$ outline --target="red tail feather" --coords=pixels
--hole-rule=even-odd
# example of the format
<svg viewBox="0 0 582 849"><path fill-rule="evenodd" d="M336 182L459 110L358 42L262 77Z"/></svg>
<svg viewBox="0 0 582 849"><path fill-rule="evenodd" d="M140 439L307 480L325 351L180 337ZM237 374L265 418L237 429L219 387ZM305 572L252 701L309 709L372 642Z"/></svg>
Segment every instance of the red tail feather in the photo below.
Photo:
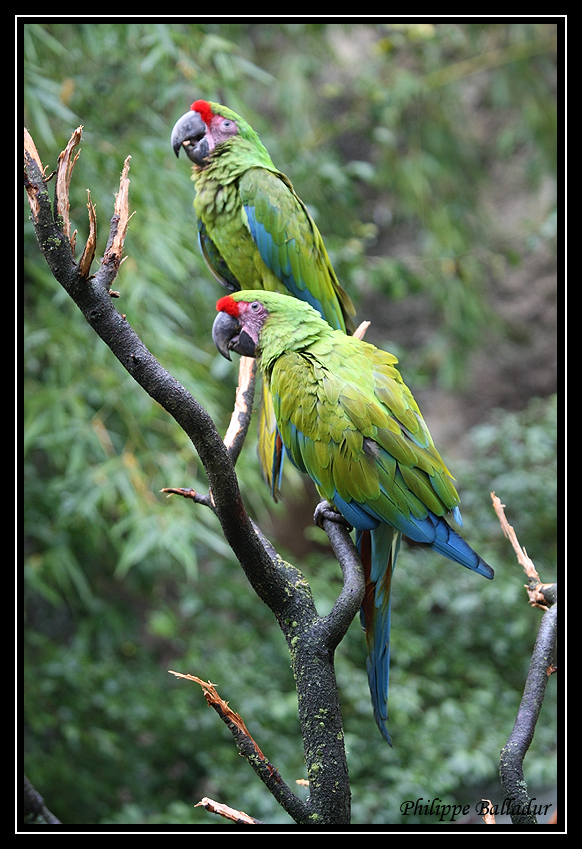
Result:
<svg viewBox="0 0 582 849"><path fill-rule="evenodd" d="M370 579L371 569L371 536L369 531L363 531L360 540L360 555L364 569L365 581L365 592L361 607L367 628L373 620L374 604L374 594L375 586Z"/></svg>

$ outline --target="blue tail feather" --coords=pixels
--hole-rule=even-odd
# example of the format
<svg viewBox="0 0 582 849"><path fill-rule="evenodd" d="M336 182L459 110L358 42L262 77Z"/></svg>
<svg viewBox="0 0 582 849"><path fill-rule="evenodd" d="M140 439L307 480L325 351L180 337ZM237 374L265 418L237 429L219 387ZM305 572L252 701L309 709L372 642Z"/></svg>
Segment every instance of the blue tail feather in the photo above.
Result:
<svg viewBox="0 0 582 849"><path fill-rule="evenodd" d="M418 519L412 516L408 518L404 516L399 517L398 524L394 523L390 525L415 542L424 544L453 561L489 579L493 579L494 571L444 519L427 510L426 518ZM335 493L333 500L337 508L347 520L358 530L371 530L386 523L379 514L368 505L360 504L354 501L347 502ZM452 515L457 522L460 518L460 512L457 507Z"/></svg>
<svg viewBox="0 0 582 849"><path fill-rule="evenodd" d="M392 747L392 743L388 727L388 713L387 708L389 685L391 597L391 581L400 543L401 534L389 525L382 523L373 531L356 531L356 543L363 562L366 579L366 590L360 613L361 623L365 630L368 650L366 665L375 721L386 740Z"/></svg>
<svg viewBox="0 0 582 849"><path fill-rule="evenodd" d="M415 542L424 544L453 561L489 579L494 577L493 570L444 519L429 511L423 519L402 516L398 527L383 521L376 511L368 505L355 502L347 502L335 493L333 500L336 507L356 529L356 544L364 566L366 581L366 589L360 612L361 621L366 633L368 652L366 665L375 721L388 743L393 745L387 725L388 719L387 704L389 687L391 580L402 533ZM457 508L453 513L455 520L459 521L460 513Z"/></svg>
<svg viewBox="0 0 582 849"><path fill-rule="evenodd" d="M436 521L436 540L429 546L434 550L442 554L448 558L489 579L493 579L494 571L466 542L462 537L453 530L443 518L438 518L430 514L432 519Z"/></svg>

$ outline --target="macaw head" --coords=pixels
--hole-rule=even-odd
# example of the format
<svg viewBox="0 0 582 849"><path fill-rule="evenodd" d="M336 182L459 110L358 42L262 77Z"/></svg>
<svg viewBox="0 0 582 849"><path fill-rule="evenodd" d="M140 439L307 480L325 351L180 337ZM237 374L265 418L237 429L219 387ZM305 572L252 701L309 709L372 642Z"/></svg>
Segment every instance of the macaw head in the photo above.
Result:
<svg viewBox="0 0 582 849"><path fill-rule="evenodd" d="M236 299L229 295L221 298L217 303L218 314L213 324L212 333L213 340L218 350L226 359L230 360L230 350L245 356L253 357L257 355L260 333L269 314L268 310L264 303L256 299L249 301ZM255 291L254 295L260 294Z"/></svg>
<svg viewBox="0 0 582 849"><path fill-rule="evenodd" d="M221 150L221 146L232 140L243 140L248 142L270 161L268 154L254 130L244 119L228 108L219 104L198 99L192 105L189 112L179 118L172 130L171 139L172 147L177 157L182 147L188 156L198 169L203 169L211 163L214 150Z"/></svg>
<svg viewBox="0 0 582 849"><path fill-rule="evenodd" d="M262 356L264 368L285 351L302 349L324 332L335 332L310 305L291 296L262 290L243 290L221 298L217 303L218 314L213 324L212 333L213 340L219 352L230 361L230 351L249 357Z"/></svg>

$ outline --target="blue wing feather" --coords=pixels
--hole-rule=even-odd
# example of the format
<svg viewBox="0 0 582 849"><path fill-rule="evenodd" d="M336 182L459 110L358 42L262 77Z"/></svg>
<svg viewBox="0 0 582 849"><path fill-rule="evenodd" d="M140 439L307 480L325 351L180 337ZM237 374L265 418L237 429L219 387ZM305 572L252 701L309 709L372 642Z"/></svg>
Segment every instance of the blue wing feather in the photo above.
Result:
<svg viewBox="0 0 582 849"><path fill-rule="evenodd" d="M295 239L291 239L286 243L284 253L264 225L257 220L255 207L249 206L244 206L251 234L263 261L267 266L294 296L308 303L322 315L336 329L342 329L339 319L332 323L321 302L307 287L305 282L300 275L294 274L289 255L296 247ZM282 262L282 253L286 256Z"/></svg>

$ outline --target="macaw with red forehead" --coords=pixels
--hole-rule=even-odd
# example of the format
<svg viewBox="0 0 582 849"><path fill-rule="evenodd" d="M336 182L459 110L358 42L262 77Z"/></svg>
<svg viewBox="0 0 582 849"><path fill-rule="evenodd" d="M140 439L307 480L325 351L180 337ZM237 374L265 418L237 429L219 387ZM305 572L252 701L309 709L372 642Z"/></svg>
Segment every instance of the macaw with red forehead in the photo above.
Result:
<svg viewBox="0 0 582 849"><path fill-rule="evenodd" d="M229 360L231 351L257 359L272 397L279 432L292 462L312 479L319 493L355 528L357 545L364 567L366 586L361 612L368 648L367 669L375 719L386 740L391 743L388 727L388 702L392 576L402 535L491 580L495 572L448 523L449 514L460 525L459 499L453 479L436 448L416 402L397 369L397 357L359 339L331 328L309 305L279 293L240 291L219 299L212 335L219 352Z"/></svg>
<svg viewBox="0 0 582 849"><path fill-rule="evenodd" d="M177 157L182 147L193 164L192 175L196 190L194 208L198 219L199 241L203 256L212 274L230 291L258 289L291 294L315 308L331 327L348 333L354 330L352 318L355 312L352 302L338 281L317 226L287 177L276 168L258 135L244 119L225 106L198 99L176 123L171 133L171 143ZM274 495L279 483L280 456L270 396L264 391L260 415L259 454L264 472Z"/></svg>

